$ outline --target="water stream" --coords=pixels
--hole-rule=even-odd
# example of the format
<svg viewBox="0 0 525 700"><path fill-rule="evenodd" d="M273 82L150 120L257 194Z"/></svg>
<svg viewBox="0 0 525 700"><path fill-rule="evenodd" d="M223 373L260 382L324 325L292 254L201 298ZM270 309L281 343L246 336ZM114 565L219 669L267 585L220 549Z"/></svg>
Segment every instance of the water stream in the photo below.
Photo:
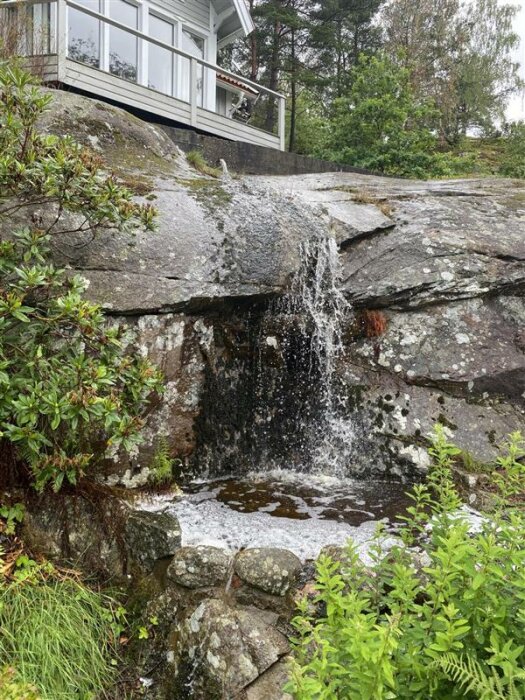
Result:
<svg viewBox="0 0 525 700"><path fill-rule="evenodd" d="M351 321L352 311L341 291L339 256L335 239L327 237L301 243L301 266L286 295L231 322L231 328L215 330L215 345L223 349L208 380L208 394L200 425L201 442L195 460L197 478L186 486L185 495L170 505L180 520L185 544L211 544L231 548L262 546L284 546L305 558L315 556L325 543L343 543L350 537L365 544L379 520L395 521L395 516L407 506L406 485L352 478L352 454L357 447L354 425L340 381L339 365L344 358L344 332Z"/></svg>

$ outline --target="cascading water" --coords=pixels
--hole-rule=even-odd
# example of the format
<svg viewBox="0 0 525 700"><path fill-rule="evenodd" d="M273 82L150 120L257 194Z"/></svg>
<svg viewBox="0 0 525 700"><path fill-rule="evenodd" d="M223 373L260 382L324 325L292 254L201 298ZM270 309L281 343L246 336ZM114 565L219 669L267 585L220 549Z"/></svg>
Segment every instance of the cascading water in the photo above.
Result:
<svg viewBox="0 0 525 700"><path fill-rule="evenodd" d="M202 439L196 460L201 475L206 464L209 476L275 471L312 472L341 476L347 475L353 440L352 422L346 414L344 392L339 389L338 363L344 351L343 335L351 310L340 289L340 265L336 241L332 237L319 237L301 243L301 264L287 294L262 307L235 317L228 329L216 327L216 346L222 348L220 363L209 376L208 396L199 431Z"/></svg>
<svg viewBox="0 0 525 700"><path fill-rule="evenodd" d="M280 317L285 331L282 343L284 353L291 352L296 371L293 381L286 389L294 393L300 384L304 402L292 420L292 430L303 435L303 445L299 460L288 466L298 470L313 470L325 474L344 476L347 470L347 458L350 454L353 441L353 430L351 421L344 415L345 401L338 390L337 373L337 364L344 351L343 332L351 310L340 288L341 269L336 241L331 236L304 241L301 245L301 266L294 279L289 293L272 305L267 314ZM287 334L296 334L300 341L291 343ZM289 379L283 375L281 380L285 383ZM260 366L260 372L264 374L264 366ZM263 332L267 324L262 323Z"/></svg>
<svg viewBox="0 0 525 700"><path fill-rule="evenodd" d="M196 479L185 486L185 496L173 505L187 545L204 543L236 549L240 547L271 546L288 548L305 558L314 557L325 543L344 543L350 536L364 545L374 530L376 520L400 511L405 487L382 489L370 481L353 480L355 432L342 375L345 348L344 333L351 320L351 310L341 291L341 272L336 241L328 236L304 241L301 246L301 265L286 295L269 303L233 308L217 318L207 338L208 367L207 390L197 428L200 440L194 463Z"/></svg>

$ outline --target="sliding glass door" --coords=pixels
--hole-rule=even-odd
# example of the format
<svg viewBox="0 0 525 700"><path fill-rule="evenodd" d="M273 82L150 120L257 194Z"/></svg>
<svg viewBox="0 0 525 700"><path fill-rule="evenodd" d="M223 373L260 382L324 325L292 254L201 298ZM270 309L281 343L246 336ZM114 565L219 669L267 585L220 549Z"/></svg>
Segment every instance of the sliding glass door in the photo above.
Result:
<svg viewBox="0 0 525 700"><path fill-rule="evenodd" d="M181 49L190 54L199 58L204 58L205 40L200 36L185 28L182 30L181 45ZM187 102L191 100L190 91L190 60L181 56L181 81L180 98ZM203 106L203 93L204 71L203 67L200 63L197 68L197 105Z"/></svg>

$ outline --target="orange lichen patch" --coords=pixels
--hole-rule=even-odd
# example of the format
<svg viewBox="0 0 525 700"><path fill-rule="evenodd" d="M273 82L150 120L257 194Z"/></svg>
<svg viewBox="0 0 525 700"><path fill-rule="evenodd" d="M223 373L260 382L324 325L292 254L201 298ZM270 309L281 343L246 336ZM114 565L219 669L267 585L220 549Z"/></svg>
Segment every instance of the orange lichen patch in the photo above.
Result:
<svg viewBox="0 0 525 700"><path fill-rule="evenodd" d="M382 336L386 332L387 324L387 319L384 313L377 310L362 310L357 319L362 333L365 337L370 339Z"/></svg>

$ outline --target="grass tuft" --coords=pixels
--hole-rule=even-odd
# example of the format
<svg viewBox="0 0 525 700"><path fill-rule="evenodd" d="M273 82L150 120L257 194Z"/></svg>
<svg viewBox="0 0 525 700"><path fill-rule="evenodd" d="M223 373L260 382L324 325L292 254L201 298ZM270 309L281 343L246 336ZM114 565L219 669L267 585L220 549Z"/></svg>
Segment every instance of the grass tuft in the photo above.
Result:
<svg viewBox="0 0 525 700"><path fill-rule="evenodd" d="M200 151L192 150L187 153L186 156L187 162L199 172L202 174L216 178L220 178L222 174L221 168L216 168L209 165Z"/></svg>
<svg viewBox="0 0 525 700"><path fill-rule="evenodd" d="M87 700L96 696L109 686L115 677L112 648L113 642L112 628L113 614L108 604L109 599L71 579L24 580L0 584L0 656L2 663L15 668L17 682L36 687L40 700Z"/></svg>

